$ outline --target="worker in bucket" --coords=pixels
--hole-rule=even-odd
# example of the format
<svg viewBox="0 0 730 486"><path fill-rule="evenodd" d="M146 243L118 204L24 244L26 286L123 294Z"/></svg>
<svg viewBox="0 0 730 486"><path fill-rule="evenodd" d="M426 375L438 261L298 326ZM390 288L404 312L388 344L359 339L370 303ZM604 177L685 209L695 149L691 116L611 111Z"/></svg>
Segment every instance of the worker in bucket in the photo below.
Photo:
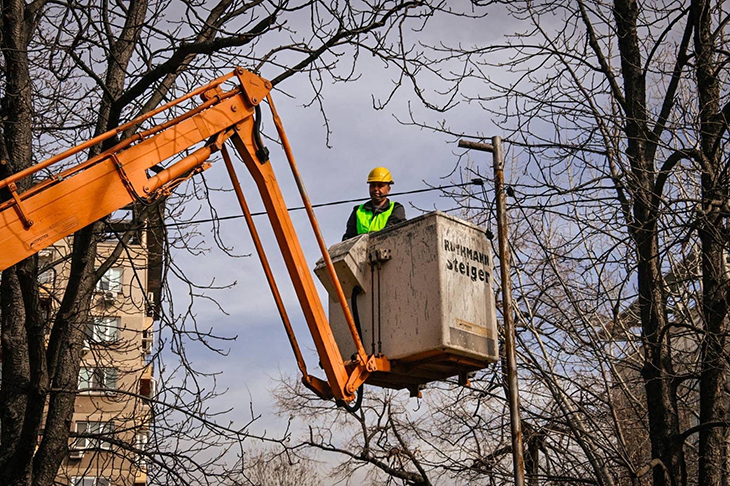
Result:
<svg viewBox="0 0 730 486"><path fill-rule="evenodd" d="M375 232L397 224L406 220L405 210L401 203L390 201L387 197L394 183L390 171L384 167L376 167L369 173L367 181L369 186L370 201L354 207L348 220L345 233L343 237L343 241L361 234Z"/></svg>

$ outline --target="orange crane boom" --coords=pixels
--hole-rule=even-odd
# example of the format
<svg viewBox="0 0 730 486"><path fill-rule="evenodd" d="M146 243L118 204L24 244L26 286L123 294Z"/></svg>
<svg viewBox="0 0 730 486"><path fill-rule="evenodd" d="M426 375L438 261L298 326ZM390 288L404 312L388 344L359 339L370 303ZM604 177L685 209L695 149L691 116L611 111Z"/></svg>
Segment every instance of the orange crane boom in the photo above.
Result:
<svg viewBox="0 0 730 486"><path fill-rule="evenodd" d="M241 68L236 68L233 72L108 132L0 181L0 190L7 190L11 197L0 204L0 270L5 269L95 221L133 202L149 203L170 193L179 183L212 166L208 160L213 153L222 151L230 177L251 232L306 386L322 398L348 402L355 398L355 392L373 371L390 371L390 362L383 356L368 356L362 345L351 314L328 254L298 171L285 133L270 96L271 82ZM352 360L344 362L337 346L272 167L258 133L260 104L265 98L272 110L275 124L301 194L333 285L339 289L340 301L357 350ZM256 182L327 378L326 382L308 374L292 329L225 146L229 139ZM98 155L33 185L23 192L18 192L18 182L144 122L195 96L202 96L202 104L161 124L137 133ZM147 170L202 143L204 145L150 177ZM239 85L224 93L221 85L235 77Z"/></svg>

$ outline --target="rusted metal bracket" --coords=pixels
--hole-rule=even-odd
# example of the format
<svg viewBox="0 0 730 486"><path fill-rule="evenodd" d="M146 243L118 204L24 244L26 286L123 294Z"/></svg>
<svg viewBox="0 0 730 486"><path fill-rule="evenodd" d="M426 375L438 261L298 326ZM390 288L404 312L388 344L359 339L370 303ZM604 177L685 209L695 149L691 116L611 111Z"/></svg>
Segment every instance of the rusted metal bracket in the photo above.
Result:
<svg viewBox="0 0 730 486"><path fill-rule="evenodd" d="M391 249L381 248L373 248L368 253L368 261L370 265L381 264L392 259L392 253Z"/></svg>
<svg viewBox="0 0 730 486"><path fill-rule="evenodd" d="M19 217L23 225L26 230L30 228L34 224L33 220L29 219L26 215L22 208L21 200L17 192L17 186L13 181L7 186L15 203L14 206Z"/></svg>

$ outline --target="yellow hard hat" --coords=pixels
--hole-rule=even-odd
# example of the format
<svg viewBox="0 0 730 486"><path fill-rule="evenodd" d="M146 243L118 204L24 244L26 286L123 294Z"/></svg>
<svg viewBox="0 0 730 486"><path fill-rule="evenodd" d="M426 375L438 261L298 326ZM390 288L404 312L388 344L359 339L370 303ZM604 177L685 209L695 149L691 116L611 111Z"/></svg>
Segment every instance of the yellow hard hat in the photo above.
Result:
<svg viewBox="0 0 730 486"><path fill-rule="evenodd" d="M367 183L376 182L384 182L390 184L394 184L390 171L384 167L377 167L369 172Z"/></svg>

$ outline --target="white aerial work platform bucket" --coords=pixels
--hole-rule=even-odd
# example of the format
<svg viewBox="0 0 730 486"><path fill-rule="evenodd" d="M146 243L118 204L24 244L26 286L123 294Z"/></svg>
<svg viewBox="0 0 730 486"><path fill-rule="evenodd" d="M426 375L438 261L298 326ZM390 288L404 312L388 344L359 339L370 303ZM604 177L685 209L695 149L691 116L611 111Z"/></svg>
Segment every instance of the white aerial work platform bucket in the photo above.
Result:
<svg viewBox="0 0 730 486"><path fill-rule="evenodd" d="M332 246L329 251L345 295L348 299L367 354L385 355L391 362L391 373L375 372L366 383L396 389L407 388L415 395L419 385L457 375L465 382L467 373L483 368L497 360L499 352L493 279L493 261L490 243L482 228L440 212L432 212L379 232L359 236ZM314 270L329 293L329 317L332 330L344 359L355 353L355 345L321 259Z"/></svg>

